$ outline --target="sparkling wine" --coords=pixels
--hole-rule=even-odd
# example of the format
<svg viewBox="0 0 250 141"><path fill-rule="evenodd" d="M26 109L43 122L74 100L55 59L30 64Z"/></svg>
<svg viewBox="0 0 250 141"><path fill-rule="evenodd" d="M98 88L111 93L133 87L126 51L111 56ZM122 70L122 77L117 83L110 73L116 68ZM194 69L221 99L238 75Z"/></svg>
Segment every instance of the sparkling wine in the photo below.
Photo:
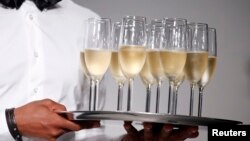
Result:
<svg viewBox="0 0 250 141"><path fill-rule="evenodd" d="M126 79L121 69L118 58L118 52L114 52L116 51L112 52L112 54L110 66L111 72L113 77L116 81L118 83L123 83L127 80Z"/></svg>
<svg viewBox="0 0 250 141"><path fill-rule="evenodd" d="M92 79L96 79L100 80L108 68L109 64L110 64L111 56L111 51L99 49L86 49L85 52L85 60L87 69L89 72L92 78Z"/></svg>
<svg viewBox="0 0 250 141"><path fill-rule="evenodd" d="M126 77L131 78L138 74L141 70L145 62L146 54L146 48L142 46L122 46L119 51L119 52L118 56L121 67Z"/></svg>
<svg viewBox="0 0 250 141"><path fill-rule="evenodd" d="M174 83L174 86L178 86L181 85L181 84L184 80L185 79L185 75L184 70L182 73L175 77L175 79L173 83Z"/></svg>
<svg viewBox="0 0 250 141"><path fill-rule="evenodd" d="M198 83L199 87L205 87L209 82L214 74L216 67L216 61L217 63L216 58L215 56L209 56L208 59L208 63L207 67L200 80Z"/></svg>
<svg viewBox="0 0 250 141"><path fill-rule="evenodd" d="M166 77L164 73L164 72L160 56L160 52L157 50L150 50L149 52L148 50L147 56L148 60L147 58L149 65L149 69L150 67L151 72L154 77L158 82L164 80Z"/></svg>
<svg viewBox="0 0 250 141"><path fill-rule="evenodd" d="M142 80L145 85L154 84L156 81L154 77L151 72L149 58L148 53L149 53L147 50L147 56L143 67L141 71L140 72L140 76Z"/></svg>
<svg viewBox="0 0 250 141"><path fill-rule="evenodd" d="M89 77L90 76L86 66L85 57L84 53L85 54L86 53L82 52L80 54L81 65L81 69L83 72L85 76Z"/></svg>
<svg viewBox="0 0 250 141"><path fill-rule="evenodd" d="M186 61L187 53L184 51L172 51L164 50L160 52L161 59L165 74L171 79L172 78L174 78L180 74L181 74L184 68Z"/></svg>
<svg viewBox="0 0 250 141"><path fill-rule="evenodd" d="M206 69L208 62L208 53L206 52L199 51L195 52L188 52L187 54L187 58L185 68L185 72L187 79L190 83L197 83L201 78Z"/></svg>

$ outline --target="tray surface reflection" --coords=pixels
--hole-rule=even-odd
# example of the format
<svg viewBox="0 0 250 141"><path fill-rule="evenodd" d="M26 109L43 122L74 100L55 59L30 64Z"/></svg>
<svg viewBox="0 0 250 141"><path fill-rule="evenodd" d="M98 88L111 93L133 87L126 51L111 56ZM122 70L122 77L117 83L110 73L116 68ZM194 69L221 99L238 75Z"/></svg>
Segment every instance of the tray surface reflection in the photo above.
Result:
<svg viewBox="0 0 250 141"><path fill-rule="evenodd" d="M238 121L223 119L213 118L203 117L199 117L180 115L172 115L156 113L135 112L130 112L110 111L66 111L58 113L65 117L66 117L71 120L114 120L135 121L147 122L160 123L167 123L185 125L197 125L201 126L220 125L233 125L242 124L242 122Z"/></svg>

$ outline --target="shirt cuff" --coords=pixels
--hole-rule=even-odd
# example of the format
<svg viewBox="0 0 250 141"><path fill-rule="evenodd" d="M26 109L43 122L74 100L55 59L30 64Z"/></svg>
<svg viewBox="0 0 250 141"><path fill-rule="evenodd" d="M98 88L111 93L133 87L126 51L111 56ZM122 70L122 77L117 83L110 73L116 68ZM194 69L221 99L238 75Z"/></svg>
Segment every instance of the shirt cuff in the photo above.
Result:
<svg viewBox="0 0 250 141"><path fill-rule="evenodd" d="M6 120L5 111L6 110L0 110L0 136L2 141L2 139L5 140L13 140L13 139L9 131Z"/></svg>

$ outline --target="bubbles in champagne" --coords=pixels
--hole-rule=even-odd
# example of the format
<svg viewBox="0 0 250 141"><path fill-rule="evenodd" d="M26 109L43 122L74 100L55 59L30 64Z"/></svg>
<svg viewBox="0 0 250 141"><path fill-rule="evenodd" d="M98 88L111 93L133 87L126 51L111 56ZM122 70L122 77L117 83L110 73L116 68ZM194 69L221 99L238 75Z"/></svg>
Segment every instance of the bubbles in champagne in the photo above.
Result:
<svg viewBox="0 0 250 141"><path fill-rule="evenodd" d="M146 54L146 48L142 46L122 46L119 51L119 55L118 55L120 63L122 70L125 75L125 76L130 78L133 77L138 74L141 70L145 62Z"/></svg>

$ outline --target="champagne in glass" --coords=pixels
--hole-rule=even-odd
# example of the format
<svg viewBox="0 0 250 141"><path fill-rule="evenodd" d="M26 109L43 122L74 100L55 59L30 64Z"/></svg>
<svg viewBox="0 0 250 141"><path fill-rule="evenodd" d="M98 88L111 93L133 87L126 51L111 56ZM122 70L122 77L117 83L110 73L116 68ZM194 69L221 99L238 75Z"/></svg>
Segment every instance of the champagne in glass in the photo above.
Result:
<svg viewBox="0 0 250 141"><path fill-rule="evenodd" d="M142 81L146 87L147 94L146 97L146 105L145 112L150 112L150 103L151 97L150 99L151 95L151 87L155 82L156 84L156 81L154 77L151 72L150 68L150 64L148 55L149 51L147 51L147 56L143 67L140 73L140 77Z"/></svg>
<svg viewBox="0 0 250 141"><path fill-rule="evenodd" d="M160 52L161 60L163 65L164 71L169 80L169 90L168 109L168 113L171 114L175 114L175 100L174 100L177 96L176 92L178 92L173 88L175 87L175 83L174 83L177 78L183 71L186 61L187 54L186 51L186 35L187 21L186 19L174 18L165 18L164 21L164 29L162 33L161 54Z"/></svg>
<svg viewBox="0 0 250 141"><path fill-rule="evenodd" d="M163 24L162 20L157 19L153 19L147 31L148 38L147 43L147 45L149 49L147 55L150 70L153 76L157 82L156 102L155 111L157 113L159 113L160 93L160 90L162 81L166 79L163 68L160 56L160 49L161 33L163 29Z"/></svg>
<svg viewBox="0 0 250 141"><path fill-rule="evenodd" d="M173 106L173 110L174 108L173 113L175 116L177 114L177 110L178 96L178 91L180 86L183 82L185 78L185 75L183 71L182 73L177 76L173 83L174 83L174 87L175 95L173 98L174 99Z"/></svg>
<svg viewBox="0 0 250 141"><path fill-rule="evenodd" d="M164 73L163 67L160 56L160 51L157 49L151 49L150 52L149 50L147 55L150 69L150 70L152 74L155 79L157 84L156 99L155 113L159 113L160 96L160 90L162 81L166 79L166 75Z"/></svg>
<svg viewBox="0 0 250 141"><path fill-rule="evenodd" d="M80 53L81 67L81 68L85 76L88 77L90 76L86 66L85 57L85 51L83 51Z"/></svg>
<svg viewBox="0 0 250 141"><path fill-rule="evenodd" d="M208 57L208 53L204 51L196 51L194 52L188 52L187 55L187 59L185 69L186 76L188 81L195 84L198 83L207 67Z"/></svg>
<svg viewBox="0 0 250 141"><path fill-rule="evenodd" d="M118 58L118 52L116 51L112 51L111 63L110 65L112 76L113 76L115 80L118 84L123 86L126 80L126 78L123 73L120 66Z"/></svg>
<svg viewBox="0 0 250 141"><path fill-rule="evenodd" d="M215 56L210 56L209 54L208 59L208 64L206 69L202 76L202 77L198 82L198 86L202 88L204 88L210 81L214 74L216 67L217 61L217 57Z"/></svg>
<svg viewBox="0 0 250 141"><path fill-rule="evenodd" d="M201 78L206 69L208 62L208 40L207 34L208 28L207 24L201 23L189 23L188 26L188 48L187 59L185 67L185 73L186 77L190 84L191 90L190 100L190 104L189 115L193 117L193 105L194 93L194 89L198 82Z"/></svg>
<svg viewBox="0 0 250 141"><path fill-rule="evenodd" d="M94 83L90 76L90 74L87 69L86 65L85 56L85 50L86 46L85 48L86 37L84 35L83 41L84 45L83 43L83 50L81 50L80 55L81 69L86 78L89 79L90 83L88 84L90 84L89 93L89 104L88 102L89 106L89 111L91 111L92 99L92 98ZM84 21L84 25L85 23L84 27L88 27L87 26L87 21L88 20ZM84 28L84 31L82 32L86 33L86 28Z"/></svg>
<svg viewBox="0 0 250 141"><path fill-rule="evenodd" d="M82 51L81 51L80 55L81 69L84 74L90 81L90 85L89 100L89 111L91 111L92 99L92 92L94 91L92 91L94 83L94 82L90 76L90 74L87 68L85 58L85 50L84 50Z"/></svg>
<svg viewBox="0 0 250 141"><path fill-rule="evenodd" d="M111 52L110 50L100 49L86 49L85 52L85 57L86 65L90 74L90 77L95 80L99 80L100 81L107 70L110 63L111 57Z"/></svg>
<svg viewBox="0 0 250 141"><path fill-rule="evenodd" d="M115 22L117 23L114 23L112 31L112 54L110 67L112 75L115 80L118 84L118 94L117 107L117 111L121 111L122 109L122 104L123 90L124 84L126 80L126 78L123 73L120 66L118 56L119 40L120 36L121 24L120 22Z"/></svg>
<svg viewBox="0 0 250 141"><path fill-rule="evenodd" d="M132 89L133 91L132 85L133 87L133 79L141 70L145 62L146 56L146 40L145 25L146 21L145 17L135 16L125 16L127 17L123 18L122 27L120 38L120 47L118 55L119 61L123 72L126 77L129 81L128 90L128 96L127 111L131 111L132 103L132 99L131 99L133 94Z"/></svg>
<svg viewBox="0 0 250 141"><path fill-rule="evenodd" d="M93 111L99 110L98 109L98 104L99 98L98 100L99 92L99 84L102 79L103 76L107 70L110 63L111 57L110 43L111 33L111 20L106 18L92 18L88 19L86 37L85 58L86 67L90 75L90 77L94 82L95 87L94 94L94 98Z"/></svg>
<svg viewBox="0 0 250 141"><path fill-rule="evenodd" d="M199 98L198 113L198 117L201 117L202 115L202 111L203 93L204 87L209 83L211 79L215 72L216 66L217 54L217 50L216 33L216 29L212 28L208 28L208 63L206 69L201 78L198 82L199 92Z"/></svg>
<svg viewBox="0 0 250 141"><path fill-rule="evenodd" d="M177 100L175 100L177 97L177 93L178 89L177 84L178 84L179 78L182 74L186 61L187 55L186 51L174 51L162 50L161 53L161 57L164 70L165 73L169 80L169 84L170 86L169 90L168 111L169 114L175 114L176 112L175 113L177 107L174 105L177 105Z"/></svg>

